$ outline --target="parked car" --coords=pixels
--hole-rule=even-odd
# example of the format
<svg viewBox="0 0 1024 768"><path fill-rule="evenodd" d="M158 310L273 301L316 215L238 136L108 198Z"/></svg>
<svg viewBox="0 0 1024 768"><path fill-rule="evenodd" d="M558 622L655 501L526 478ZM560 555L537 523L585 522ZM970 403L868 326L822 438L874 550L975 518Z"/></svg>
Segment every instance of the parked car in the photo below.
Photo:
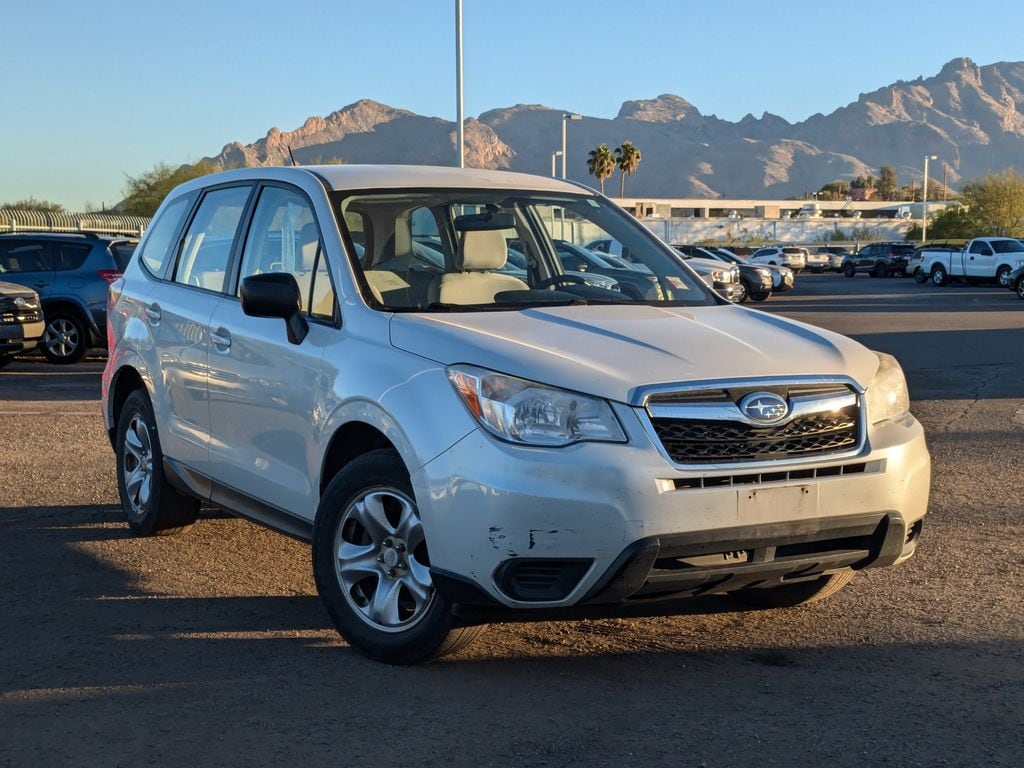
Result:
<svg viewBox="0 0 1024 768"><path fill-rule="evenodd" d="M46 322L44 339L39 347L50 363L69 364L79 361L89 347L105 347L107 343L106 328L107 293L109 285L120 277L134 249L136 240L88 234L49 233L0 234L0 280L32 287L39 294Z"/></svg>
<svg viewBox="0 0 1024 768"><path fill-rule="evenodd" d="M817 248L817 254L824 254L828 259L828 268L836 272L841 272L843 260L852 252L845 247L839 246L821 246Z"/></svg>
<svg viewBox="0 0 1024 768"><path fill-rule="evenodd" d="M747 260L755 264L763 264L776 266L780 265L789 267L797 274L807 266L805 249L796 247L781 247L777 246L757 249Z"/></svg>
<svg viewBox="0 0 1024 768"><path fill-rule="evenodd" d="M716 260L730 265L739 270L739 279L741 290L734 300L738 303L745 303L748 299L758 302L764 301L771 296L773 279L768 267L757 266L746 263L736 258L730 259L723 255L714 248L706 248L689 245L673 245L676 249L688 256Z"/></svg>
<svg viewBox="0 0 1024 768"><path fill-rule="evenodd" d="M656 297L660 289L657 283L657 278L649 270L644 271L628 266L628 262L607 254L598 254L583 247L564 240L554 239L553 242L564 270L590 275L602 275L617 282L619 289L635 298L646 298L650 293Z"/></svg>
<svg viewBox="0 0 1024 768"><path fill-rule="evenodd" d="M1002 237L979 237L967 242L961 250L923 248L920 252L921 263L920 268L922 274L927 275L934 285L943 285L953 279L963 279L969 281L993 281L1007 287L1011 271L1024 263L1024 243L1012 238Z"/></svg>
<svg viewBox="0 0 1024 768"><path fill-rule="evenodd" d="M821 273L832 268L832 262L830 254L824 253L819 250L812 252L808 249L804 248L806 267L809 271L816 273Z"/></svg>
<svg viewBox="0 0 1024 768"><path fill-rule="evenodd" d="M734 265L724 266L721 262L710 255L695 255L683 249L688 246L673 246L693 269L700 275L708 285L729 301L740 303L746 300L746 289L740 279L740 272L738 267Z"/></svg>
<svg viewBox="0 0 1024 768"><path fill-rule="evenodd" d="M35 291L19 284L0 282L0 368L4 367L12 361L15 355L33 350L43 335L45 327L39 297Z"/></svg>
<svg viewBox="0 0 1024 768"><path fill-rule="evenodd" d="M1019 266L1010 273L1006 282L1007 287L1015 292L1020 299L1024 300L1024 266Z"/></svg>
<svg viewBox="0 0 1024 768"><path fill-rule="evenodd" d="M332 622L353 647L383 662L414 663L462 648L479 632L488 610L555 610L695 594L726 593L751 605L781 607L811 602L835 593L864 568L893 565L911 557L920 539L930 486L930 461L921 426L911 414L905 378L896 360L832 332L729 304L704 285L673 251L619 207L598 194L558 179L460 168L339 165L231 170L191 180L169 193L123 276L110 287L110 349L102 379L103 417L114 451L121 506L130 528L142 536L179 531L193 524L203 499L311 543L314 579ZM615 239L656 276L664 296L640 299L566 279L542 215L553 199L580 228ZM438 235L446 267L427 286L408 278L412 242L421 235ZM529 266L525 279L501 273L512 237L523 243Z"/></svg>
<svg viewBox="0 0 1024 768"><path fill-rule="evenodd" d="M795 273L790 268L783 266L759 264L756 268L768 270L772 279L772 293L780 293L787 292L795 286ZM718 247L710 250L724 257L731 262L741 265L750 263L731 249Z"/></svg>
<svg viewBox="0 0 1024 768"><path fill-rule="evenodd" d="M909 262L914 253L914 247L911 243L899 242L881 242L867 245L854 254L845 257L842 264L842 272L847 277L854 277L857 273L865 272L872 277L884 277L909 274Z"/></svg>

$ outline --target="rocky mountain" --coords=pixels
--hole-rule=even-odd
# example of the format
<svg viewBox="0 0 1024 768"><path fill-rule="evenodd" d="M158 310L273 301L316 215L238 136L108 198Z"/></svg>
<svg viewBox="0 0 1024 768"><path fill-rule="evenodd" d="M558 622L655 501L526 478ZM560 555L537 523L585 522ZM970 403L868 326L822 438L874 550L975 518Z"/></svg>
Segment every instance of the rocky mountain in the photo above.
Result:
<svg viewBox="0 0 1024 768"><path fill-rule="evenodd" d="M636 175L627 180L626 192L631 196L668 197L785 197L800 195L830 181L875 173L882 164L895 164L901 182L920 181L923 155L935 154L949 166L948 184L1024 162L1024 62L979 66L965 57L948 62L936 76L888 85L826 115L817 114L795 125L769 113L732 122L705 114L675 94L625 102L614 119L588 117L569 123L569 177L594 185L586 169L586 152L602 142L614 147L629 139L641 149L644 158ZM456 124L363 99L325 117L311 117L296 131L273 130L252 145L230 144L209 161L216 166L287 164L289 147L298 163L414 163L452 165L456 162ZM538 105L518 105L489 111L466 122L466 164L471 166L550 174L552 152L560 148L562 110ZM606 183L609 193L617 193L618 175Z"/></svg>

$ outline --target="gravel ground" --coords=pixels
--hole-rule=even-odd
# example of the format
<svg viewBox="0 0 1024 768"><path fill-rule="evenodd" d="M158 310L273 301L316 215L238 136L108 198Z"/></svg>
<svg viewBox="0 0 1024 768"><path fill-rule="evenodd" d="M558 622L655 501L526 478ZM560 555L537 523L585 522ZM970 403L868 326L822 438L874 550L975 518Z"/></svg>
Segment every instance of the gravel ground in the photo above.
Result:
<svg viewBox="0 0 1024 768"><path fill-rule="evenodd" d="M112 454L103 433L98 398L101 361L60 369L33 361L17 362L0 373L0 419L6 438L0 452L0 765L136 765L577 766L1012 766L1024 765L1024 501L1024 305L1003 289L917 286L910 280L801 276L795 293L770 300L764 309L848 333L900 357L911 381L915 412L926 426L935 465L931 507L918 555L902 567L864 572L838 595L812 607L775 611L740 610L723 598L706 598L569 622L554 620L493 625L484 637L457 657L417 668L393 668L366 661L334 633L315 594L306 546L210 508L190 533L163 539L133 539L120 521Z"/></svg>

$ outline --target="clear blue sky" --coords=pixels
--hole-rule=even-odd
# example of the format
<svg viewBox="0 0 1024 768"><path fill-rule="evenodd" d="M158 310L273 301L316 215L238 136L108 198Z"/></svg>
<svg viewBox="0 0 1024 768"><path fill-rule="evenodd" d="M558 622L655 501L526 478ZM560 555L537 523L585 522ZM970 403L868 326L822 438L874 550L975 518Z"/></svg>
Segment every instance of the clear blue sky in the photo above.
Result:
<svg viewBox="0 0 1024 768"><path fill-rule="evenodd" d="M80 209L86 201L111 204L120 199L125 179L162 162L177 164L217 153L229 141L253 142L273 126L292 130L311 115L323 115L365 97L427 115L454 119L454 0L245 0L174 0L165 4L143 0L37 1L5 4L0 41L0 203L34 195ZM467 116L518 103L538 103L600 117L613 117L624 100L676 93L705 113L733 120L768 110L793 121L837 108L891 81L933 75L951 58L967 55L980 64L1024 60L1024 4L1017 0L873 2L655 0L464 0L465 103Z"/></svg>

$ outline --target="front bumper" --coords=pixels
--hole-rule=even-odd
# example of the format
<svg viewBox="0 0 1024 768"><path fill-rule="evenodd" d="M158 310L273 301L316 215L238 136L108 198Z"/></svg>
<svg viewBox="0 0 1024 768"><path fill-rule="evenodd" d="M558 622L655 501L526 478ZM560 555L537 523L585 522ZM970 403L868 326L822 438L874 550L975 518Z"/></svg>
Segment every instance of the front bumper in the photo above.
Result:
<svg viewBox="0 0 1024 768"><path fill-rule="evenodd" d="M45 332L45 325L43 321L39 321L22 324L16 323L0 324L0 353L11 355L30 351L36 347L38 342Z"/></svg>
<svg viewBox="0 0 1024 768"><path fill-rule="evenodd" d="M629 444L584 443L560 449L526 448L502 443L477 430L413 474L413 482L428 538L432 568L438 588L458 602L495 604L512 608L564 607L592 602L615 602L631 598L710 593L815 577L828 570L888 565L912 556L927 508L931 463L921 427L913 418L871 429L867 447L855 457L831 461L826 457L787 466L784 471L742 469L742 465L709 466L699 471L678 471L655 448L633 409L616 404L616 411L631 440Z"/></svg>

